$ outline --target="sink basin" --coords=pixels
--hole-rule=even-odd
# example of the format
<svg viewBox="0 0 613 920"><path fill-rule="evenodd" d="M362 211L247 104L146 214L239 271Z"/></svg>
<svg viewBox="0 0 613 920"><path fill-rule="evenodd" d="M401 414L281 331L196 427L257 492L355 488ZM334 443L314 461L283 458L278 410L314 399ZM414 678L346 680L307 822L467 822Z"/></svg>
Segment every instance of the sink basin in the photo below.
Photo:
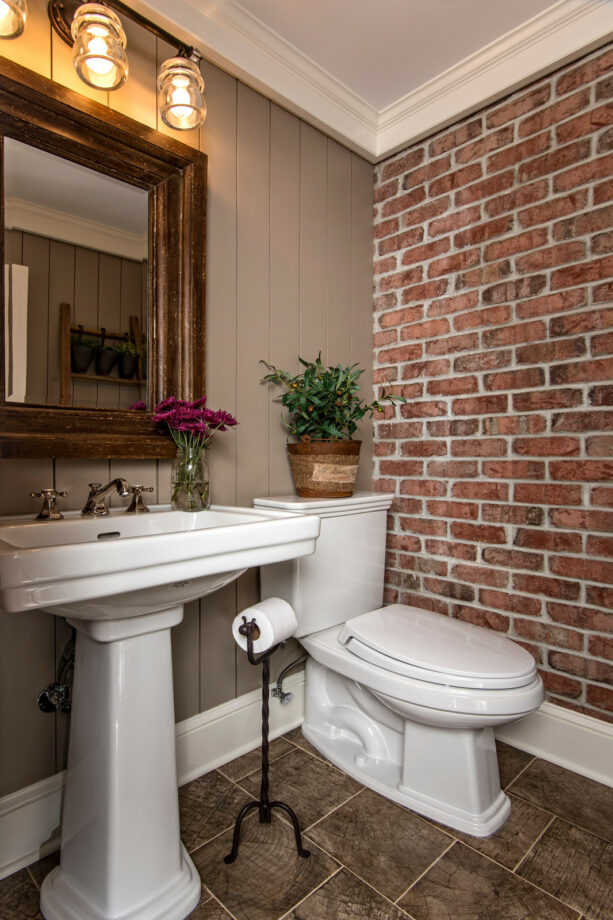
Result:
<svg viewBox="0 0 613 920"><path fill-rule="evenodd" d="M223 586L250 567L312 553L320 519L313 516L298 516L277 512L218 506L197 514L172 510L167 506L153 506L149 514L128 515L120 508L101 518L82 518L78 512L69 512L63 520L51 522L17 519L0 522L0 606L8 612L45 608L50 612L75 619L108 619L141 615L201 597Z"/></svg>
<svg viewBox="0 0 613 920"><path fill-rule="evenodd" d="M0 608L13 613L38 609L65 616L77 631L69 755L63 808L61 863L44 880L41 890L41 911L46 920L184 920L201 900L201 882L190 858L180 843L170 630L182 620L184 603L223 586L249 567L287 560L314 552L320 518L270 510L222 507L196 513L182 512L158 505L147 514L129 515L122 509L95 520L70 512L62 521L40 522L24 519L0 520Z"/></svg>

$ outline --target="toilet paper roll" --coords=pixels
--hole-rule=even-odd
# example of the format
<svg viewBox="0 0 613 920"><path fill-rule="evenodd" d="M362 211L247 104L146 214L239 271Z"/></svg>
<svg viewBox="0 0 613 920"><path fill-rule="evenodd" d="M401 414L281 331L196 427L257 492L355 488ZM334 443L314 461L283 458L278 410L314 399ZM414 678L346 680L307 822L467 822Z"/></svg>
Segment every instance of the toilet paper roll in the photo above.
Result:
<svg viewBox="0 0 613 920"><path fill-rule="evenodd" d="M247 638L239 633L239 627L243 625L243 616L249 621L255 619L260 631L259 637L254 641L253 646L254 653L258 654L266 651L274 645L291 637L294 633L298 624L294 611L290 604L281 598L272 597L245 609L235 617L232 623L232 631L235 641L243 650L247 651Z"/></svg>

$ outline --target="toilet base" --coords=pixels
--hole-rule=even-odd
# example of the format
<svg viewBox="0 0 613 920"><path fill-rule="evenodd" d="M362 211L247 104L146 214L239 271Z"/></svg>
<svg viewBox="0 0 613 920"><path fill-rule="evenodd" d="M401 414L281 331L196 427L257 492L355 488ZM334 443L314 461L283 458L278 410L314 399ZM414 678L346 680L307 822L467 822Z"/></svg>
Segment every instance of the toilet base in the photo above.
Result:
<svg viewBox="0 0 613 920"><path fill-rule="evenodd" d="M489 837L505 823L511 813L511 803L500 787L493 727L473 729L442 728L402 718L362 686L328 669L311 659L307 666L305 720L302 727L305 737L333 763L354 779L390 799L440 823L477 837Z"/></svg>

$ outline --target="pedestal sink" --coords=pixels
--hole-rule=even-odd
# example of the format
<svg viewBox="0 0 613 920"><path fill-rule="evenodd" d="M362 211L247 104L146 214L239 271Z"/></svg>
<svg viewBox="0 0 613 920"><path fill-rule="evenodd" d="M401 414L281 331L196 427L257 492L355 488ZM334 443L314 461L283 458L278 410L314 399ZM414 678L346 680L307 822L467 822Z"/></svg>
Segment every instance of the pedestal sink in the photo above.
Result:
<svg viewBox="0 0 613 920"><path fill-rule="evenodd" d="M319 517L220 506L194 514L158 507L146 514L129 516L122 510L95 520L68 514L64 520L41 523L22 519L0 522L0 606L8 612L42 609L67 618L77 631L70 748L63 813L61 865L46 877L41 890L41 910L46 920L183 920L200 900L200 878L180 841L177 790L170 628L182 620L184 603L211 592L239 576L247 568L313 553L319 530Z"/></svg>

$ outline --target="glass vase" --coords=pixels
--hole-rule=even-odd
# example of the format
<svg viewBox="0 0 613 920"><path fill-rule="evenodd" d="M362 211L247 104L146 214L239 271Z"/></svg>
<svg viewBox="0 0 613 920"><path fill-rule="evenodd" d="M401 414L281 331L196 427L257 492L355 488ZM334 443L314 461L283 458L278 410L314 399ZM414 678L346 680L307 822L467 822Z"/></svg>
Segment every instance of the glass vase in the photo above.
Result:
<svg viewBox="0 0 613 920"><path fill-rule="evenodd" d="M171 469L171 506L176 510L193 512L207 510L210 506L209 472L205 449L201 447L179 447Z"/></svg>

